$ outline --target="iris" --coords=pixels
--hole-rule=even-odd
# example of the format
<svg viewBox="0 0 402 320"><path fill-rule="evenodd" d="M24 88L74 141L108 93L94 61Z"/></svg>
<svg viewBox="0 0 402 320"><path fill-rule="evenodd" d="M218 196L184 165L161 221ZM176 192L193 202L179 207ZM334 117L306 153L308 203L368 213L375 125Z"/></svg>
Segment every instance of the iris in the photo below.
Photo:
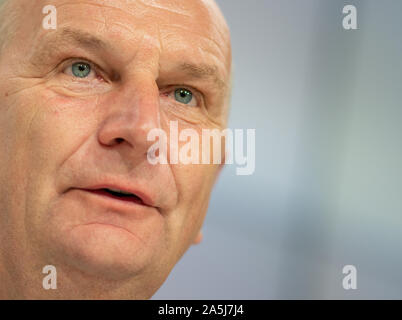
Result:
<svg viewBox="0 0 402 320"><path fill-rule="evenodd" d="M177 101L184 104L189 104L192 100L193 96L192 92L184 88L180 88L175 90L175 97L176 101Z"/></svg>
<svg viewBox="0 0 402 320"><path fill-rule="evenodd" d="M81 62L77 62L72 65L72 74L77 77L81 78L85 78L90 74L91 70L91 66L87 63Z"/></svg>

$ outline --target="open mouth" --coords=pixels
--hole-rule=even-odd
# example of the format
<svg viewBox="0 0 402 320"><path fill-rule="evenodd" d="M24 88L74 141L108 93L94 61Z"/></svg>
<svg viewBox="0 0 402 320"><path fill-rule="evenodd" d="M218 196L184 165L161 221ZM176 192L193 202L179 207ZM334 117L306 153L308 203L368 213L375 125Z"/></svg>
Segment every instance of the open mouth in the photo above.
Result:
<svg viewBox="0 0 402 320"><path fill-rule="evenodd" d="M141 198L134 194L120 190L104 188L100 189L92 190L87 190L87 191L98 194L104 196L110 197L121 201L132 202L143 205L145 205Z"/></svg>

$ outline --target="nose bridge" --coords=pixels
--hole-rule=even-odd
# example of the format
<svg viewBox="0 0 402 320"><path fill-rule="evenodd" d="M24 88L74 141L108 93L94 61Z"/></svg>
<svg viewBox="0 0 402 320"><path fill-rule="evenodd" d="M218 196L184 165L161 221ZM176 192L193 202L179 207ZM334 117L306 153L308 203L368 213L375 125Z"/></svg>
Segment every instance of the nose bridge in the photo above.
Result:
<svg viewBox="0 0 402 320"><path fill-rule="evenodd" d="M143 73L133 76L124 89L123 94L122 108L128 122L132 124L134 130L140 130L144 132L159 126L159 90L155 80L150 74Z"/></svg>
<svg viewBox="0 0 402 320"><path fill-rule="evenodd" d="M136 45L133 56L125 62L124 68L122 68L121 79L117 90L113 92L111 98L113 105L107 108L112 111L106 113L107 114L99 135L100 142L107 145L112 145L125 141L137 150L148 146L147 137L150 130L156 128L160 128L159 101L159 89L156 81L158 77L159 70L160 50L161 46L158 40L157 33L150 28L147 32L143 32Z"/></svg>
<svg viewBox="0 0 402 320"><path fill-rule="evenodd" d="M143 148L148 146L147 137L148 133L151 129L160 127L159 104L159 90L153 75L146 72L139 72L124 81L121 85L120 89L115 91L113 97L110 101L114 106L108 106L109 109L99 131L99 141L105 145L111 146L124 141L136 149Z"/></svg>
<svg viewBox="0 0 402 320"><path fill-rule="evenodd" d="M156 30L152 27L148 27L141 35L136 46L134 58L128 61L126 66L122 84L123 90L123 100L126 106L125 111L128 117L136 127L135 130L145 133L151 129L159 126L159 90L155 80L158 78L159 69L160 51L161 45Z"/></svg>

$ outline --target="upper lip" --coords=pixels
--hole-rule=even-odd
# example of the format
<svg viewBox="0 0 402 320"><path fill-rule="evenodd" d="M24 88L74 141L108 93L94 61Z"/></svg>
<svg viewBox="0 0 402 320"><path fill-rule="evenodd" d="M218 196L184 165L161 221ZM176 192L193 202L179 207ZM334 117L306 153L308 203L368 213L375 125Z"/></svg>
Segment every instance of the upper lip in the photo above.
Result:
<svg viewBox="0 0 402 320"><path fill-rule="evenodd" d="M130 193L140 198L144 205L149 206L155 207L155 200L154 198L149 191L142 187L142 188L131 186L130 184L120 183L99 183L101 184L97 184L86 187L78 188L81 189L91 191L106 189L117 190L122 191L126 193Z"/></svg>

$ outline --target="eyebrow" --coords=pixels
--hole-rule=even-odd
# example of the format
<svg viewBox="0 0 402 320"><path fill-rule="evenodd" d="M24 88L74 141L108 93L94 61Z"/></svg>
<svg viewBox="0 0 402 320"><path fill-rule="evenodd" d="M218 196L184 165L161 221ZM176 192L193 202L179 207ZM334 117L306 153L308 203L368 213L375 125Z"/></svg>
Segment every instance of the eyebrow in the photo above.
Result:
<svg viewBox="0 0 402 320"><path fill-rule="evenodd" d="M63 51L65 44L70 45L82 47L94 52L111 48L111 46L101 39L85 31L67 28L63 28L62 30L52 34L47 38L42 41L35 53L31 59L35 63L45 63L49 61L51 57Z"/></svg>
<svg viewBox="0 0 402 320"><path fill-rule="evenodd" d="M60 35L63 39L81 45L81 46L93 49L107 49L111 46L101 39L85 31L78 30L66 28L64 29L63 29Z"/></svg>
<svg viewBox="0 0 402 320"><path fill-rule="evenodd" d="M215 66L204 64L197 65L189 63L183 63L179 65L179 69L185 72L190 76L197 79L201 79L210 78L217 84L219 88L226 88L227 86L225 82L220 78L218 72L218 68Z"/></svg>

